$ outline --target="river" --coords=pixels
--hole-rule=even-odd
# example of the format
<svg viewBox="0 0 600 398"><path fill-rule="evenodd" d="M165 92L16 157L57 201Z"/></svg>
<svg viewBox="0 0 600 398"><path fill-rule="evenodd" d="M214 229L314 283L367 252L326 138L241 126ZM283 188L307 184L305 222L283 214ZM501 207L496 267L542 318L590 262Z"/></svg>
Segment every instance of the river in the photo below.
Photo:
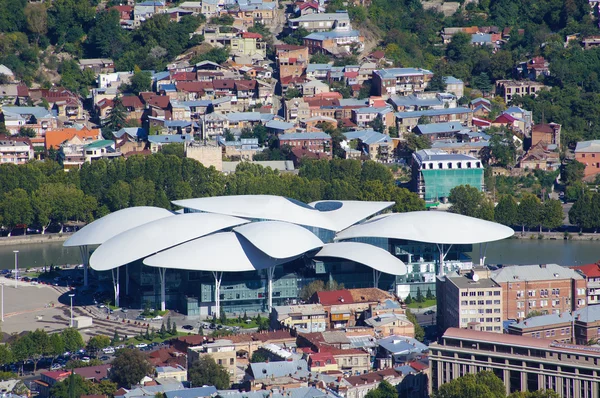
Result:
<svg viewBox="0 0 600 398"><path fill-rule="evenodd" d="M486 264L538 264L557 263L561 265L578 265L590 263L600 260L600 241L539 240L521 239L509 239L488 244L486 255ZM77 264L81 263L79 248L67 248L62 246L62 242L51 242L38 244L25 244L14 246L0 246L0 269L14 268L14 249L19 250L19 267L22 268L48 265ZM474 244L474 250L471 254L475 263L479 262L479 246Z"/></svg>

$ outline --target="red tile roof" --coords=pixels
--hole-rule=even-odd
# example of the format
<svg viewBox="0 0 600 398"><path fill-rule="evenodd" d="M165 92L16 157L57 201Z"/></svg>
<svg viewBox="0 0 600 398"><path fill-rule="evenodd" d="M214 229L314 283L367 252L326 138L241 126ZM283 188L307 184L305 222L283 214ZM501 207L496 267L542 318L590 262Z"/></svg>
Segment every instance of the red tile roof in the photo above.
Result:
<svg viewBox="0 0 600 398"><path fill-rule="evenodd" d="M299 8L301 10L303 10L307 8L312 8L316 10L318 10L319 6L317 3L311 2L300 3Z"/></svg>
<svg viewBox="0 0 600 398"><path fill-rule="evenodd" d="M418 361L414 361L414 362L409 363L409 367L410 366L414 369L420 372L425 370L429 368L428 367L427 365L423 363Z"/></svg>
<svg viewBox="0 0 600 398"><path fill-rule="evenodd" d="M321 291L315 293L316 298L316 302L325 305L352 304L354 301L351 294L348 290L337 290L333 291Z"/></svg>
<svg viewBox="0 0 600 398"><path fill-rule="evenodd" d="M162 109L166 109L168 108L170 103L170 99L168 96L164 96L154 95L154 96L147 98L146 101L147 104L155 106Z"/></svg>
<svg viewBox="0 0 600 398"><path fill-rule="evenodd" d="M493 121L493 123L507 123L511 124L515 121L517 120L517 119L508 114L502 114Z"/></svg>
<svg viewBox="0 0 600 398"><path fill-rule="evenodd" d="M61 381L67 378L71 373L71 371L64 371L60 370L62 371L52 371L42 372L41 375L43 375L47 377L56 381Z"/></svg>
<svg viewBox="0 0 600 398"><path fill-rule="evenodd" d="M346 377L344 380L353 386L368 384L372 384L376 382L380 382L388 377L398 377L402 375L402 372L398 371L393 368L390 368L355 376Z"/></svg>
<svg viewBox="0 0 600 398"><path fill-rule="evenodd" d="M85 379L92 380L98 382L108 377L108 373L112 365L108 364L93 366L78 368L74 369L74 373L80 375Z"/></svg>
<svg viewBox="0 0 600 398"><path fill-rule="evenodd" d="M176 81L195 81L197 80L197 76L195 72L179 72L174 74L172 79Z"/></svg>
<svg viewBox="0 0 600 398"><path fill-rule="evenodd" d="M135 109L143 109L144 107L143 103L142 102L138 96L123 96L121 100L124 107L131 107Z"/></svg>
<svg viewBox="0 0 600 398"><path fill-rule="evenodd" d="M336 364L336 361L334 357L331 353L327 352L319 352L321 353L317 353L309 355L309 364L313 364L316 366L323 366L327 364Z"/></svg>
<svg viewBox="0 0 600 398"><path fill-rule="evenodd" d="M247 38L262 39L262 35L258 33L248 32L244 32L240 35L244 38Z"/></svg>
<svg viewBox="0 0 600 398"><path fill-rule="evenodd" d="M579 271L587 277L589 278L592 277L600 277L600 263L592 263L594 264L590 264L579 266L577 266L569 267L575 270Z"/></svg>

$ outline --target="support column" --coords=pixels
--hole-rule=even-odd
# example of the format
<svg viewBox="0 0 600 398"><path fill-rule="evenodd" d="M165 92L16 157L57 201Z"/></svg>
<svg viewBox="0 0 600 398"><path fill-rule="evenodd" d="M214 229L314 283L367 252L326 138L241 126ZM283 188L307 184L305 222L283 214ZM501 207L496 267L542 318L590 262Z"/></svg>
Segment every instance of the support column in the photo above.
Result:
<svg viewBox="0 0 600 398"><path fill-rule="evenodd" d="M128 264L125 265L126 275L126 296L130 295L129 294L129 277Z"/></svg>
<svg viewBox="0 0 600 398"><path fill-rule="evenodd" d="M377 270L373 269L373 275L374 287L377 288L378 288L380 278L381 274L381 272Z"/></svg>
<svg viewBox="0 0 600 398"><path fill-rule="evenodd" d="M88 287L88 278L89 258L89 252L87 244L79 247L84 271L84 287Z"/></svg>
<svg viewBox="0 0 600 398"><path fill-rule="evenodd" d="M439 263L438 276L443 276L445 275L444 264L444 260L445 258L452 246L452 244L449 245L447 250L444 250L444 244L436 244L439 252L440 257L439 258Z"/></svg>
<svg viewBox="0 0 600 398"><path fill-rule="evenodd" d="M268 309L270 313L272 311L273 303L273 282L275 270L275 267L271 267L266 269L268 280Z"/></svg>
<svg viewBox="0 0 600 398"><path fill-rule="evenodd" d="M220 290L223 272L213 271L213 275L215 279L215 312L217 317L220 316Z"/></svg>
<svg viewBox="0 0 600 398"><path fill-rule="evenodd" d="M117 267L116 270L116 278L115 275L115 269L112 269L111 271L113 283L114 292L115 296L115 306L118 307L120 306L119 303L120 286L119 283L119 267Z"/></svg>
<svg viewBox="0 0 600 398"><path fill-rule="evenodd" d="M158 268L160 279L160 283L161 303L161 311L165 311L166 309L166 279L165 281L166 268Z"/></svg>
<svg viewBox="0 0 600 398"><path fill-rule="evenodd" d="M479 261L479 265L482 266L484 265L485 261L487 248L488 242L485 242L483 245L483 252L482 249L482 245L480 242L479 247L479 257L480 257Z"/></svg>

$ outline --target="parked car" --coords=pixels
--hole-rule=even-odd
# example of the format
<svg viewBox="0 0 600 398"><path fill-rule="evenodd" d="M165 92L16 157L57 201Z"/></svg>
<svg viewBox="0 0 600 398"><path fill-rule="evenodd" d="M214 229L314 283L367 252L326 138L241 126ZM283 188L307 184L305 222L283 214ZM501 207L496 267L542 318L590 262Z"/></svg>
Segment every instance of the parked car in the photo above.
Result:
<svg viewBox="0 0 600 398"><path fill-rule="evenodd" d="M187 330L192 330L194 329L192 325L185 325L181 327L184 329Z"/></svg>
<svg viewBox="0 0 600 398"><path fill-rule="evenodd" d="M101 356L99 359L102 361L106 361L110 360L110 357L109 357L105 355L106 356Z"/></svg>
<svg viewBox="0 0 600 398"><path fill-rule="evenodd" d="M81 358L81 361L86 363L90 362L90 358L86 356L85 356Z"/></svg>
<svg viewBox="0 0 600 398"><path fill-rule="evenodd" d="M145 343L138 343L140 344L136 344L135 347L139 349L145 348L149 346Z"/></svg>
<svg viewBox="0 0 600 398"><path fill-rule="evenodd" d="M113 354L115 353L115 349L112 347L107 347L102 350L105 354Z"/></svg>
<svg viewBox="0 0 600 398"><path fill-rule="evenodd" d="M64 366L59 363L54 363L51 367L50 369L53 371L59 370Z"/></svg>
<svg viewBox="0 0 600 398"><path fill-rule="evenodd" d="M425 311L424 314L425 315L432 315L436 312L432 310L427 310L429 311Z"/></svg>

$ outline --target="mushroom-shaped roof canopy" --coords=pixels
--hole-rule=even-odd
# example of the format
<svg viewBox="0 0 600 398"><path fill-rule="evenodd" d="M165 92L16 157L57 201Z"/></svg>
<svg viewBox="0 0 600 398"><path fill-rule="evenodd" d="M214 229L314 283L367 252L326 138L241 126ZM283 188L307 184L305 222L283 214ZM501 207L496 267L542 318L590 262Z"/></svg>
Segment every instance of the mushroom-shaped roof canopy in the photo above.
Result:
<svg viewBox="0 0 600 398"><path fill-rule="evenodd" d="M173 213L163 208L142 206L123 209L109 214L88 224L65 241L63 245L67 247L90 245L98 245L102 244L111 238L125 231L156 220L167 217L172 217Z"/></svg>
<svg viewBox="0 0 600 398"><path fill-rule="evenodd" d="M167 268L200 271L235 272L258 270L275 266L293 260L289 259L280 260L271 258L255 247L244 238L233 232L220 232L187 242L154 255L143 260L143 263L149 266Z"/></svg>
<svg viewBox="0 0 600 398"><path fill-rule="evenodd" d="M133 228L113 237L100 246L92 255L90 259L90 266L97 271L113 269L177 245L212 233L243 224L249 221L239 218L217 214L203 213L189 213L160 219Z"/></svg>
<svg viewBox="0 0 600 398"><path fill-rule="evenodd" d="M269 256L276 259L283 259L297 256L323 246L323 242L315 235L305 228L291 223L276 221L265 221L250 223L234 228L235 232L241 235L256 247Z"/></svg>
<svg viewBox="0 0 600 398"><path fill-rule="evenodd" d="M475 218L447 212L437 211L416 211L418 212L397 213L379 217L351 227L337 234L336 241L354 238L369 237L375 237L407 240L430 243L445 244L472 244L496 241L504 239L513 235L514 231L510 228L500 224Z"/></svg>
<svg viewBox="0 0 600 398"><path fill-rule="evenodd" d="M407 267L403 262L385 250L369 244L356 242L339 242L326 245L314 256L318 258L326 257L335 258L339 258L357 262L381 272L393 275L405 275L407 272Z"/></svg>
<svg viewBox="0 0 600 398"><path fill-rule="evenodd" d="M366 219L373 215L393 206L396 202L376 201L353 201L324 200L309 203L309 205L322 212L336 225L336 231L340 231Z"/></svg>

